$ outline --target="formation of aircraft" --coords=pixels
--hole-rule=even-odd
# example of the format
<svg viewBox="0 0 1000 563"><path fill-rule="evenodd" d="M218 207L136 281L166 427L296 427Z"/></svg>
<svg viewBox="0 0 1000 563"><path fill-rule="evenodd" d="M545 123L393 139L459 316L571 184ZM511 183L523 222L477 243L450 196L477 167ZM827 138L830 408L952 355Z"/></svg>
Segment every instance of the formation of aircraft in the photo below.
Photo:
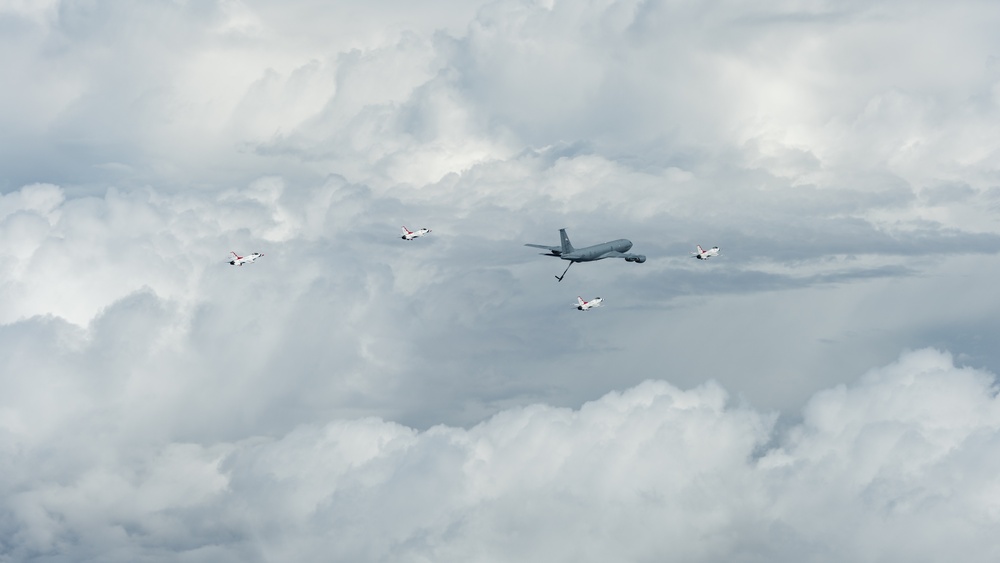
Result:
<svg viewBox="0 0 1000 563"><path fill-rule="evenodd" d="M415 231L410 231L404 226L402 226L402 239L410 241L415 238L423 236L432 231L430 229L422 228Z"/></svg>
<svg viewBox="0 0 1000 563"><path fill-rule="evenodd" d="M581 311L587 311L593 308L601 306L603 299L599 297L595 297L592 301L584 301L581 296L578 296L576 306L577 309Z"/></svg>
<svg viewBox="0 0 1000 563"><path fill-rule="evenodd" d="M719 255L720 249L717 245L708 250L703 249L700 245L696 245L698 252L692 252L692 256L700 260L707 260L712 257Z"/></svg>
<svg viewBox="0 0 1000 563"><path fill-rule="evenodd" d="M231 265L241 266L247 263L253 263L257 259L263 256L263 253L256 252L246 256L241 256L231 251L232 258L229 262L230 266Z"/></svg>
<svg viewBox="0 0 1000 563"><path fill-rule="evenodd" d="M527 243L525 246L543 249L547 251L541 255L556 257L569 262L562 274L554 277L561 282L573 263L601 260L608 258L621 258L628 262L643 263L647 260L645 255L627 253L633 246L632 242L626 239L619 239L578 249L573 246L564 227L558 231L560 235L560 245L554 246ZM240 266L255 261L264 254L257 252L243 257L231 251L232 258L228 264ZM692 252L692 256L700 260L707 260L721 252L717 245L707 250L696 244L697 252ZM596 297L590 301L584 301L579 295L575 307L582 312L602 305L602 298ZM412 232L402 225L402 239L409 241L430 233L430 229L422 228Z"/></svg>
<svg viewBox="0 0 1000 563"><path fill-rule="evenodd" d="M561 276L555 276L557 280L561 282L569 268L576 262L587 262L611 258L622 258L628 262L643 263L647 260L644 255L626 253L633 247L632 242L626 239L620 239L578 249L574 248L570 241L565 228L559 230L561 242L560 246L551 246L535 244L525 244L525 246L545 249L550 251L542 255L557 257L570 262Z"/></svg>

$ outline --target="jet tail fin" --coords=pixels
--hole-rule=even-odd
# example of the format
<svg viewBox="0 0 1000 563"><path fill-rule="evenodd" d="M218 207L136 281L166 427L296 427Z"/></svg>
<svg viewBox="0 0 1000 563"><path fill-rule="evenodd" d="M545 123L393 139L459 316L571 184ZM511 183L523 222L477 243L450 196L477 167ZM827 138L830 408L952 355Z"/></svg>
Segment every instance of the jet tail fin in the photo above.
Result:
<svg viewBox="0 0 1000 563"><path fill-rule="evenodd" d="M562 254L568 254L573 252L574 248L571 243L567 234L565 228L559 230L560 235L561 243Z"/></svg>

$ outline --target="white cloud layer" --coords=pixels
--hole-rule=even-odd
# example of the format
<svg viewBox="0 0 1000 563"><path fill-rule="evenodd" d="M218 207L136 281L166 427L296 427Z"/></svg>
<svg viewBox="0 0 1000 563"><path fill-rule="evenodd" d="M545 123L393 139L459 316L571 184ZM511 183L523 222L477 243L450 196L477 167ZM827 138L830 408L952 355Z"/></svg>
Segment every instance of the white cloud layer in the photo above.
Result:
<svg viewBox="0 0 1000 563"><path fill-rule="evenodd" d="M997 560L995 451L999 251L1000 11L987 1L735 2L600 0L377 2L256 1L0 2L0 363L0 561L575 560L811 561ZM555 242L562 226L579 246L627 236L650 261L642 265L608 261L574 267L562 284L551 279L563 266L521 244ZM695 244L722 246L723 256L706 264L688 258ZM235 268L223 262L228 251L265 253L256 264ZM570 306L578 295L604 297L606 307L583 315ZM433 228L431 236L403 244L397 230L402 225Z"/></svg>
<svg viewBox="0 0 1000 563"><path fill-rule="evenodd" d="M734 404L719 385L710 382L685 391L661 381L649 381L569 410L540 404L506 410L468 429L440 425L423 431L375 418L304 424L280 435L209 444L149 442L114 446L100 432L55 448L10 442L3 455L5 552L9 560L100 559L110 561L264 561L328 559L366 561L582 561L683 559L690 561L936 561L955 556L970 561L993 561L1000 552L995 530L1000 521L1000 449L1000 407L994 375L956 366L948 354L928 349L904 354L896 363L870 372L855 383L818 392L803 410L801 422L781 432L774 430L775 415Z"/></svg>

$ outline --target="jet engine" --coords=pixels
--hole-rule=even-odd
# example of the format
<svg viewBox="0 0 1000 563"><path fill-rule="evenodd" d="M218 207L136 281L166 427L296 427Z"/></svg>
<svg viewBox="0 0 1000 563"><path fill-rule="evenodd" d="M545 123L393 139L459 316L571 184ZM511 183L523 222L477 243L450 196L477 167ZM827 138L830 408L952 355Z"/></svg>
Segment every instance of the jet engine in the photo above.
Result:
<svg viewBox="0 0 1000 563"><path fill-rule="evenodd" d="M640 263L644 263L646 260L646 256L644 255L637 255L633 257L626 258L626 261Z"/></svg>

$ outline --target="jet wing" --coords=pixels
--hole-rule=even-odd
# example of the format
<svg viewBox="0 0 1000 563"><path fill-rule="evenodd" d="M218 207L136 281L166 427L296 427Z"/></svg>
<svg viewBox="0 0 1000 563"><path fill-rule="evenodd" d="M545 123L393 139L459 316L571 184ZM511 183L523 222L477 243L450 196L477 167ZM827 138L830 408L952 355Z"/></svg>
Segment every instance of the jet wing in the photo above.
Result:
<svg viewBox="0 0 1000 563"><path fill-rule="evenodd" d="M553 246L534 244L526 244L523 246L538 248L548 250L551 254L556 256L561 255L561 246Z"/></svg>
<svg viewBox="0 0 1000 563"><path fill-rule="evenodd" d="M619 258L624 259L627 261L642 263L646 261L645 255L640 255L628 253L624 253L616 251L611 251L602 255L601 258Z"/></svg>

